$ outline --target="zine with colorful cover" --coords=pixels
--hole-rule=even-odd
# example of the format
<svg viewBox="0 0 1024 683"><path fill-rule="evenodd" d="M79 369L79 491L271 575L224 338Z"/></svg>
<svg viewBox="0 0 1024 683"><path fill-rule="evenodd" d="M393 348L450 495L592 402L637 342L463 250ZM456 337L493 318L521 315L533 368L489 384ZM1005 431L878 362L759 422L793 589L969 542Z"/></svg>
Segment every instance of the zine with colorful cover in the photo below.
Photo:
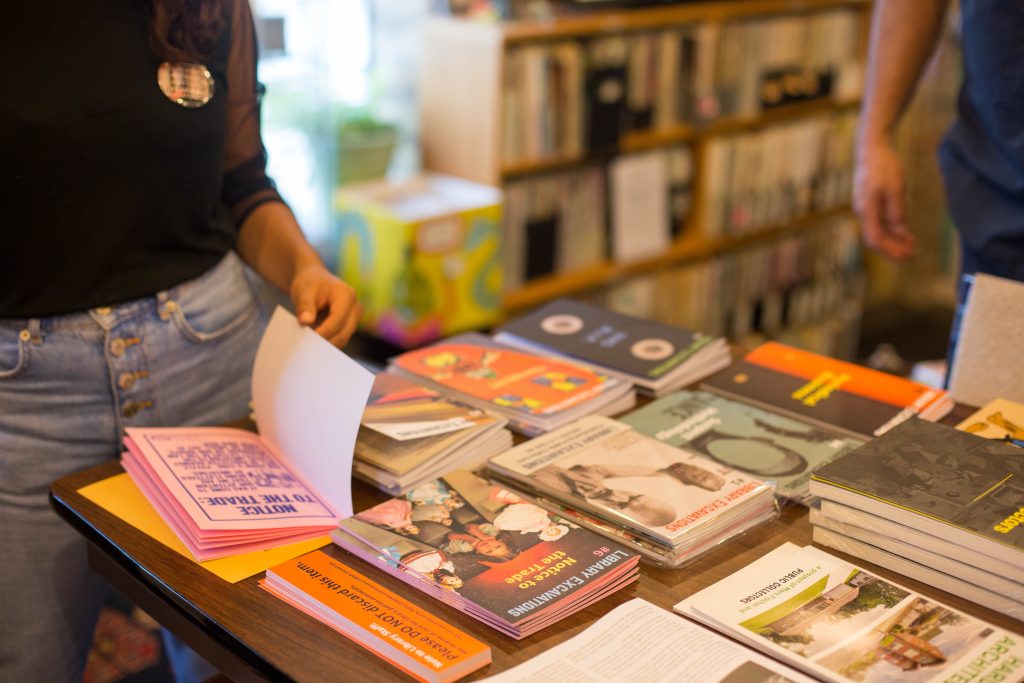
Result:
<svg viewBox="0 0 1024 683"><path fill-rule="evenodd" d="M619 419L639 431L671 445L700 453L721 464L747 472L761 479L775 483L777 495L800 502L809 499L808 487L812 470L861 445L864 441L851 438L737 401L703 391L679 391L657 400Z"/></svg>
<svg viewBox="0 0 1024 683"><path fill-rule="evenodd" d="M1017 445L1024 443L1024 404L1019 403L1005 399L995 399L959 423L955 428L984 438L1008 441Z"/></svg>
<svg viewBox="0 0 1024 683"><path fill-rule="evenodd" d="M934 421L946 415L954 404L947 393L907 379L858 365L773 342L765 342L728 368L710 377L702 384L702 388L739 400L748 402L860 438L870 438L880 435L912 416Z"/></svg>
<svg viewBox="0 0 1024 683"><path fill-rule="evenodd" d="M815 471L812 477L811 492L820 497L900 523L949 540L977 553L998 556L1017 566L1024 567L1024 462L1018 447L973 435L944 425L913 419Z"/></svg>
<svg viewBox="0 0 1024 683"><path fill-rule="evenodd" d="M340 522L334 541L356 555L382 566L397 577L518 639L575 611L635 579L638 555L550 513L501 486L493 484L461 469Z"/></svg>
<svg viewBox="0 0 1024 683"><path fill-rule="evenodd" d="M839 682L881 681L913 683L994 680L1018 680L1024 670L1024 639L889 582L814 547L800 547L787 543L732 575L677 604L675 610L824 680Z"/></svg>
<svg viewBox="0 0 1024 683"><path fill-rule="evenodd" d="M597 306L568 299L558 299L525 316L502 325L495 336L498 341L540 353L551 353L579 360L627 376L639 386L651 393L658 393L690 383L727 365L730 359L728 347L723 339L625 315Z"/></svg>
<svg viewBox="0 0 1024 683"><path fill-rule="evenodd" d="M462 467L472 468L483 462L489 456L511 447L511 434L504 428L508 421L495 414L446 397L407 378L391 373L379 373L375 378L370 400L364 412L355 447L354 475L393 495L398 495L412 486L428 481L449 470Z"/></svg>
<svg viewBox="0 0 1024 683"><path fill-rule="evenodd" d="M553 432L526 442L490 460L489 470L529 492L534 490L583 511L603 518L672 550L674 556L693 546L705 549L700 542L730 531L733 522L753 515L761 521L774 513L772 488L756 478L692 452L667 445L632 429L622 422L598 416L590 416Z"/></svg>
<svg viewBox="0 0 1024 683"><path fill-rule="evenodd" d="M469 405L455 401L410 380L390 373L378 373L375 377L368 402L362 417L362 425L394 440L403 441L435 436L478 426L495 421L497 418Z"/></svg>
<svg viewBox="0 0 1024 683"><path fill-rule="evenodd" d="M268 569L260 587L327 625L391 663L418 680L431 683L449 683L491 663L491 650L487 645L452 626L442 619L418 607L321 551L315 551Z"/></svg>
<svg viewBox="0 0 1024 683"><path fill-rule="evenodd" d="M503 345L480 333L467 333L396 357L391 362L391 370L426 382L432 388L451 393L474 405L494 410L509 417L512 424L528 434L536 434L590 412L621 409L632 404L634 399L629 383L571 361L519 351Z"/></svg>

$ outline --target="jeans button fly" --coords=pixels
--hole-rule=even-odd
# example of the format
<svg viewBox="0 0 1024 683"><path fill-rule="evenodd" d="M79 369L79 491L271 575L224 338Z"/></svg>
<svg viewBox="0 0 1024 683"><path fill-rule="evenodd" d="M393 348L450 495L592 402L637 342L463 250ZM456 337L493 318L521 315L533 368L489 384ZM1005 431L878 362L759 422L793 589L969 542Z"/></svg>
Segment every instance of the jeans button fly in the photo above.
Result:
<svg viewBox="0 0 1024 683"><path fill-rule="evenodd" d="M110 352L115 356L120 356L124 353L126 345L124 339L120 338L116 338L110 342Z"/></svg>

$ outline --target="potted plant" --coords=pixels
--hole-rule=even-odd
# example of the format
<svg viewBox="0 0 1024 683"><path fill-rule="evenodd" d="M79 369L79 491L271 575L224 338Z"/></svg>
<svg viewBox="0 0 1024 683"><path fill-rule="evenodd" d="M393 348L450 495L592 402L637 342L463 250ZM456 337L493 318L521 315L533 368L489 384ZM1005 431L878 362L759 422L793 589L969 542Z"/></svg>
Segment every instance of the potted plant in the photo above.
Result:
<svg viewBox="0 0 1024 683"><path fill-rule="evenodd" d="M342 112L339 117L337 127L337 178L339 184L385 177L391 157L398 138L397 125L380 120L365 109L355 109Z"/></svg>

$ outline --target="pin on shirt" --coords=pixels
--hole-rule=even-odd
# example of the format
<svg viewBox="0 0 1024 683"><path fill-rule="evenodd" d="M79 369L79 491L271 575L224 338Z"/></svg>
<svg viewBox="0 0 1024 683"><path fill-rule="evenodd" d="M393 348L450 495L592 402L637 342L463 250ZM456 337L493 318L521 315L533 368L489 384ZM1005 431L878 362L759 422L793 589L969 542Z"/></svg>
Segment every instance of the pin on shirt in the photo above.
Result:
<svg viewBox="0 0 1024 683"><path fill-rule="evenodd" d="M204 65L195 63L177 63L163 62L158 69L158 83L161 90L168 99L183 107L191 109L202 107L213 98L215 87L215 82L210 72Z"/></svg>

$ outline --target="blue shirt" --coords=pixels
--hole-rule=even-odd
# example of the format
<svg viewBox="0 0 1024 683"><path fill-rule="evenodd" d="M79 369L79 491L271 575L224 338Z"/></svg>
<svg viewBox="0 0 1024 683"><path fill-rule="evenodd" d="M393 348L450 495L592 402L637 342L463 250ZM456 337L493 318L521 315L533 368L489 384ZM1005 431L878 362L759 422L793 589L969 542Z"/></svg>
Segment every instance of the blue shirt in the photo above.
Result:
<svg viewBox="0 0 1024 683"><path fill-rule="evenodd" d="M963 272L979 271L1024 281L1024 0L962 0L964 80L958 100L958 118L941 145L939 155L950 211L961 236L964 257Z"/></svg>

